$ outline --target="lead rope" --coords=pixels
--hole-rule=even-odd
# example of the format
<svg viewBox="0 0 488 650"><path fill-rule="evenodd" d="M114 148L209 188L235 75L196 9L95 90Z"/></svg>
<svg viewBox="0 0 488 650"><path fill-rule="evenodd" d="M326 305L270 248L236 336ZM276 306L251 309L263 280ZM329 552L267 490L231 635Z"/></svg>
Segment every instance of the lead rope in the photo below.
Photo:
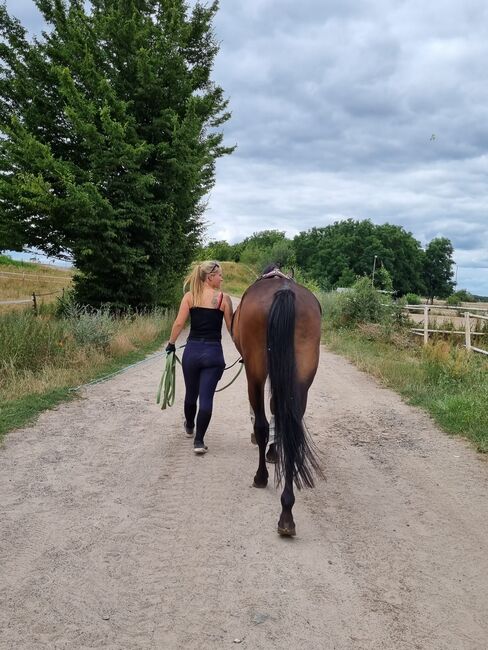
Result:
<svg viewBox="0 0 488 650"><path fill-rule="evenodd" d="M161 405L161 409L165 410L167 406L172 406L175 398L175 376L176 362L181 363L175 352L169 352L167 354L165 366L159 385L156 399L156 403Z"/></svg>
<svg viewBox="0 0 488 650"><path fill-rule="evenodd" d="M242 359L237 360L233 365L239 361L241 364L241 366L238 371L234 378L227 384L223 387L215 391L216 393L224 390L234 383L240 374L244 366ZM232 367L231 365L229 368L225 368L224 371Z"/></svg>
<svg viewBox="0 0 488 650"><path fill-rule="evenodd" d="M180 360L174 351L167 353L166 361L162 376L159 385L156 398L156 403L161 405L161 409L164 410L169 406L173 406L175 398L176 382L176 362L182 365ZM234 383L240 374L244 365L242 359L239 359L230 366L224 368L224 371L233 367L236 363L241 362L241 366L233 379L227 384L214 392L220 392L224 390Z"/></svg>

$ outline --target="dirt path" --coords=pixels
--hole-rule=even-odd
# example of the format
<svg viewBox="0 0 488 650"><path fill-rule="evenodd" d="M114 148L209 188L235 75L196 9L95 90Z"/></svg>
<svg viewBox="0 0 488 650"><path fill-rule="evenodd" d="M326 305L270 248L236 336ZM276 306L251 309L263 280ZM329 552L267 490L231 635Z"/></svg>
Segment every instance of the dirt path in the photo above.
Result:
<svg viewBox="0 0 488 650"><path fill-rule="evenodd" d="M182 430L182 384L178 384L177 405L163 413L153 401L162 361L152 361L106 383L83 391L82 398L42 415L35 426L9 434L0 455L0 648L214 649L240 647L252 649L386 649L485 650L488 646L488 464L466 444L439 432L426 415L402 403L398 397L342 359L323 350L319 372L311 392L307 421L322 455L328 482L297 496L295 511L298 535L294 540L280 539L275 532L280 506L276 489L258 490L250 487L258 455L251 443L244 375L217 398L216 412L208 434L209 454L196 458ZM237 357L228 338L225 343L227 362Z"/></svg>

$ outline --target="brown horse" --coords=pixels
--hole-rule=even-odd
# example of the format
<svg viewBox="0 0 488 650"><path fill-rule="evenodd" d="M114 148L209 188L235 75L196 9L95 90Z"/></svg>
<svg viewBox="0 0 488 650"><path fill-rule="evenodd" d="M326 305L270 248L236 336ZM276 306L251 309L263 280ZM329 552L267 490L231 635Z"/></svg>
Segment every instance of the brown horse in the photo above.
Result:
<svg viewBox="0 0 488 650"><path fill-rule="evenodd" d="M319 302L311 292L283 274L273 264L266 273L246 290L235 313L232 330L233 339L244 361L247 376L249 401L254 414L254 435L259 448L259 464L254 480L254 487L267 487L268 477L265 454L269 435L269 425L265 412L265 383L269 375L271 392L271 408L275 421L275 449L271 448L271 453L276 452L276 476L278 484L284 477L284 489L281 496L282 510L278 525L278 531L280 535L292 536L296 533L292 510L295 501L293 483L300 489L302 486L313 487L313 472L322 473L311 445L303 420L307 402L307 394L318 368L321 329L321 310Z"/></svg>

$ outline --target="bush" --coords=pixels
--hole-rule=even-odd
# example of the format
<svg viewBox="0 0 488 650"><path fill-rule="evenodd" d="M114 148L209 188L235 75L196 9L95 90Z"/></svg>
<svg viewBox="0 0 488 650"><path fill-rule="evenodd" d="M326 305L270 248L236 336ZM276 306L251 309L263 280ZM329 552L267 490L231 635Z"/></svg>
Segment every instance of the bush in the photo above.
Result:
<svg viewBox="0 0 488 650"><path fill-rule="evenodd" d="M111 338L115 330L115 323L113 318L107 309L91 310L85 307L81 308L75 306L70 317L69 315L70 328L77 344L81 346L93 346L102 349L107 349Z"/></svg>
<svg viewBox="0 0 488 650"><path fill-rule="evenodd" d="M406 304L413 305L419 305L423 304L423 301L421 297L414 293L407 293L405 296Z"/></svg>
<svg viewBox="0 0 488 650"><path fill-rule="evenodd" d="M388 310L391 305L391 299L388 297L377 292L372 286L369 278L364 277L356 282L351 291L341 294L341 298L344 324L349 325L354 325L358 323L380 323L385 321L385 318L389 318L388 314Z"/></svg>
<svg viewBox="0 0 488 650"><path fill-rule="evenodd" d="M320 291L317 295L322 308L323 320L332 328L338 328L344 325L342 305L342 295L334 291L324 292Z"/></svg>
<svg viewBox="0 0 488 650"><path fill-rule="evenodd" d="M55 315L60 318L66 318L70 316L77 308L74 289L68 289L63 292L63 295L56 298L55 307Z"/></svg>
<svg viewBox="0 0 488 650"><path fill-rule="evenodd" d="M319 284L315 280L311 278L307 275L298 267L294 267L293 270L295 281L308 289L318 297L320 302L319 294L321 294L321 290Z"/></svg>
<svg viewBox="0 0 488 650"><path fill-rule="evenodd" d="M474 302L475 300L474 296L465 289L461 289L451 294L447 299L447 305L451 306L455 306L459 305L463 302Z"/></svg>

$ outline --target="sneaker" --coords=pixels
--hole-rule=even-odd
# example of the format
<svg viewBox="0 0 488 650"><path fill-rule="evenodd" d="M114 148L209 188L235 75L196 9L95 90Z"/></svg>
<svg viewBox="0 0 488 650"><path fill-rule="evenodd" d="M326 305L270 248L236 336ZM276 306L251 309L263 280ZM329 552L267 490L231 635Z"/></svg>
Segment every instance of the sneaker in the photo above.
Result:
<svg viewBox="0 0 488 650"><path fill-rule="evenodd" d="M205 454L208 448L204 443L203 441L195 441L194 444L194 453L200 455Z"/></svg>
<svg viewBox="0 0 488 650"><path fill-rule="evenodd" d="M194 435L194 427L189 427L185 420L184 424L185 432L188 437L193 437Z"/></svg>

